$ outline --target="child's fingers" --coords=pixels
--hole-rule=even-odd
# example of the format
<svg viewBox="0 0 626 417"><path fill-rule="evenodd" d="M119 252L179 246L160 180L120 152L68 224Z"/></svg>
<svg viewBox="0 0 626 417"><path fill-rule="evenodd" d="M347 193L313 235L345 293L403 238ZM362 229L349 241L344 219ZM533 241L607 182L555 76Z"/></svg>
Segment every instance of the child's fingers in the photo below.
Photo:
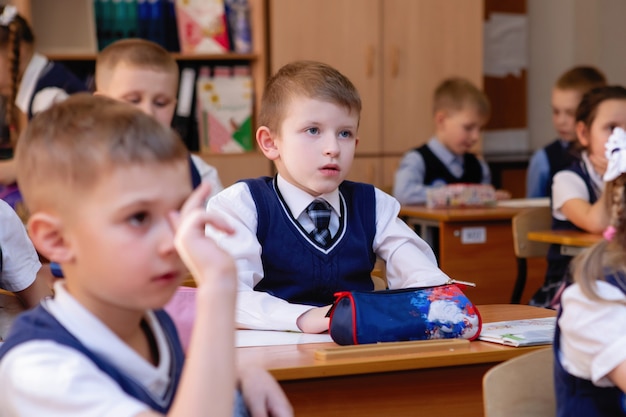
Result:
<svg viewBox="0 0 626 417"><path fill-rule="evenodd" d="M183 205L180 211L182 216L184 216L191 211L199 207L204 207L206 201L210 195L211 191L211 185L207 182L202 182L191 194L187 199Z"/></svg>

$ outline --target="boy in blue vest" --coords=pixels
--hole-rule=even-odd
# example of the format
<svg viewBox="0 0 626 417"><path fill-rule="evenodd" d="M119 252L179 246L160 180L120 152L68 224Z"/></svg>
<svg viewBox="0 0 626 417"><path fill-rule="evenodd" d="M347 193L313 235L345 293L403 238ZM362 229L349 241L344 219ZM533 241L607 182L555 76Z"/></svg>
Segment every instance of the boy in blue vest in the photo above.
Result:
<svg viewBox="0 0 626 417"><path fill-rule="evenodd" d="M155 118L165 126L171 126L177 104L177 97L179 81L179 69L176 61L171 54L161 46L148 40L131 38L119 40L109 45L98 53L95 71L96 95L102 95L130 103ZM189 154L191 175L194 188L202 181L209 182L212 187L211 195L218 193L223 187L216 168L208 164L198 156Z"/></svg>
<svg viewBox="0 0 626 417"><path fill-rule="evenodd" d="M66 277L55 284L55 296L18 318L0 350L1 410L11 416L176 416L233 415L245 415L245 408L235 398L234 306L236 295L236 271L234 261L203 233L206 226L231 234L232 230L202 209L211 187L204 184L192 193L186 148L174 132L130 105L103 97L76 95L33 118L17 147L18 177L30 214L28 229L35 247L46 257L60 264ZM198 283L196 324L186 359L170 318L161 309L187 275L187 267ZM254 415L291 416L290 406L274 380L266 372L247 369L240 376L243 395Z"/></svg>
<svg viewBox="0 0 626 417"><path fill-rule="evenodd" d="M576 110L584 94L591 89L606 85L606 78L602 72L592 66L579 66L570 69L561 75L557 80L552 90L551 101L553 126L558 136L554 141L534 153L529 162L526 183L526 194L528 198L551 197L552 179L556 173L570 166L574 162L576 153L571 146L576 143Z"/></svg>
<svg viewBox="0 0 626 417"><path fill-rule="evenodd" d="M393 194L401 204L422 204L426 202L426 188L458 183L491 184L491 178L488 165L482 160L476 157L471 151L480 138L480 133L490 115L490 105L487 96L469 81L462 78L450 78L443 81L435 90L433 104L435 133L428 143L407 152L401 161L395 175Z"/></svg>
<svg viewBox="0 0 626 417"><path fill-rule="evenodd" d="M328 329L329 320L326 316L338 290L373 290L371 274L377 255L386 262L387 281L390 288L438 285L448 282L448 277L438 268L431 248L398 218L399 204L395 199L370 185L346 181L357 145L361 102L358 92L350 80L330 66L319 62L301 61L286 65L268 80L262 100L256 137L258 147L276 166L277 176L245 180L227 188L209 201L207 211L224 216L236 232L232 236L207 230L235 258L238 269L239 288L236 320L239 326L247 328L285 330L319 333Z"/></svg>

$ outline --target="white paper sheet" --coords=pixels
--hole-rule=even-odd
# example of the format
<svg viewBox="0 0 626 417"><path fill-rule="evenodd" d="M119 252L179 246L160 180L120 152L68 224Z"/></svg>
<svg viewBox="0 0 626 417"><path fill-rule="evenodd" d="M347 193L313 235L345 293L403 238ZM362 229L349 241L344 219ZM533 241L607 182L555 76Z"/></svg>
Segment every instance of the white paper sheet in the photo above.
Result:
<svg viewBox="0 0 626 417"><path fill-rule="evenodd" d="M522 70L528 67L528 53L527 48L528 36L528 32L527 28L528 24L527 17L521 14L503 13L490 13L489 20L484 23L484 62L483 71L485 75L496 77L504 77L511 73L515 76L520 76Z"/></svg>
<svg viewBox="0 0 626 417"><path fill-rule="evenodd" d="M287 345L311 343L319 343L332 342L330 335L326 333L322 334L308 334L296 332L274 331L250 330L236 330L236 347L264 346L279 345Z"/></svg>

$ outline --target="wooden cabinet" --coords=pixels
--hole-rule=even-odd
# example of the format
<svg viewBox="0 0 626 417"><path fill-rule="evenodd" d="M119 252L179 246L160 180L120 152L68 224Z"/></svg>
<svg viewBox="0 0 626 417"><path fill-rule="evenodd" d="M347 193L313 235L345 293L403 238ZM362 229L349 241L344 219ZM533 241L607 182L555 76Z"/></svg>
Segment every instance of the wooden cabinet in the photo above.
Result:
<svg viewBox="0 0 626 417"><path fill-rule="evenodd" d="M9 2L15 4L21 14L31 22L36 38L40 40L36 46L37 50L47 55L50 59L64 62L71 67L92 71L96 55L95 30L93 19L92 0L13 0ZM173 54L180 64L194 62L199 65L250 65L254 83L255 111L256 116L267 74L267 21L265 0L248 0L250 7L250 19L253 41L253 51L249 54L239 54L233 53L221 54L193 55ZM206 161L217 168L221 179L226 187L241 178L255 177L272 174L272 164L258 151L239 154L200 154Z"/></svg>
<svg viewBox="0 0 626 417"><path fill-rule="evenodd" d="M463 76L482 86L482 47L483 1L458 0L269 0L269 17L270 67L272 73L288 62L300 59L319 60L334 66L351 79L360 92L363 102L357 155L350 178L374 184L384 189L390 188L397 165L404 152L427 141L433 132L431 98L436 85L446 76Z"/></svg>

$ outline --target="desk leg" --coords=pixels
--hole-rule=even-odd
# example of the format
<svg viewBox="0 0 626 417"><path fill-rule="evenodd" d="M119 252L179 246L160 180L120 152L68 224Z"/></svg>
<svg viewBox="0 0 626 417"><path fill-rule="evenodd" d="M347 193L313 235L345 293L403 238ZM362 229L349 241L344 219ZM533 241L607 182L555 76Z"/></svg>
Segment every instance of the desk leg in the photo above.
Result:
<svg viewBox="0 0 626 417"><path fill-rule="evenodd" d="M495 364L479 364L458 367L427 369L408 371L289 381L281 381L281 385L292 403L296 416L301 417L337 416L349 417L412 416L418 415L483 417L482 376Z"/></svg>

